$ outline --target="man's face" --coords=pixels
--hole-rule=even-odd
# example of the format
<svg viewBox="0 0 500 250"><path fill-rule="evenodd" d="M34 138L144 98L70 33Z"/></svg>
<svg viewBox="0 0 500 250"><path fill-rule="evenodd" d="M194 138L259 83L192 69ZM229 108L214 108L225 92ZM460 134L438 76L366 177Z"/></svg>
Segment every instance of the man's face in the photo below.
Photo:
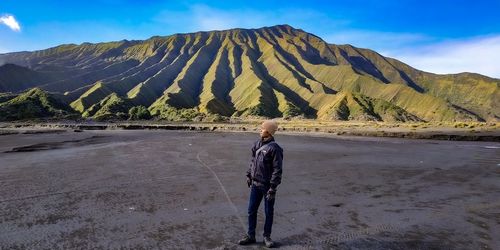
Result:
<svg viewBox="0 0 500 250"><path fill-rule="evenodd" d="M260 134L261 138L266 138L271 136L271 135L266 129L263 125L261 125L260 130Z"/></svg>

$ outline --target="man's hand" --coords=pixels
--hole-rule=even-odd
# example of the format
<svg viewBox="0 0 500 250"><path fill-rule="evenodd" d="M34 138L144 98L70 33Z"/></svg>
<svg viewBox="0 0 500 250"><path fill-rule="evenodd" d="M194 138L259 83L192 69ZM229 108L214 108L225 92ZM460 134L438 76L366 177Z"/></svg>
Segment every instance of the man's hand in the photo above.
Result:
<svg viewBox="0 0 500 250"><path fill-rule="evenodd" d="M252 181L250 177L247 177L247 184L249 188L250 188L250 187L252 183Z"/></svg>
<svg viewBox="0 0 500 250"><path fill-rule="evenodd" d="M276 190L271 188L270 188L267 193L266 195L266 199L269 201L274 200L276 195Z"/></svg>

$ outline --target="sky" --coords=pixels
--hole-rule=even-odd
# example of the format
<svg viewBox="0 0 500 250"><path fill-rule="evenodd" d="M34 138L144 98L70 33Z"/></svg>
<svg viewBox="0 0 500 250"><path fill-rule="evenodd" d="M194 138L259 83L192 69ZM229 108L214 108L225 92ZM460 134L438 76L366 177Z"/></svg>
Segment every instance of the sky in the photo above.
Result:
<svg viewBox="0 0 500 250"><path fill-rule="evenodd" d="M158 1L150 0L136 1L132 0L60 1L0 0L0 53L38 50L69 43L79 44L85 42L105 42L121 40L142 40L152 36L235 28L256 28L281 24L287 24L318 36L331 44L350 44L359 47L372 49L383 55L398 59L418 69L436 73L475 72L500 79L500 0L477 0L473 1L461 0L377 0L283 1L279 0L223 1Z"/></svg>

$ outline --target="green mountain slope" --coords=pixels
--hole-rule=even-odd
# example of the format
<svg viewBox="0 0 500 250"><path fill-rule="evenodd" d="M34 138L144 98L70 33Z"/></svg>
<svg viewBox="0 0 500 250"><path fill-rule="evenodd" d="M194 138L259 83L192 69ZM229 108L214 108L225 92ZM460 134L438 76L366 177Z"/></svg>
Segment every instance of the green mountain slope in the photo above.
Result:
<svg viewBox="0 0 500 250"><path fill-rule="evenodd" d="M27 119L38 118L76 118L75 113L68 105L64 103L55 96L44 91L38 88L33 88L7 101L0 103L0 121L7 121Z"/></svg>
<svg viewBox="0 0 500 250"><path fill-rule="evenodd" d="M287 25L280 25L256 29L236 29L155 37L142 41L122 41L96 44L64 45L40 51L0 54L0 61L18 65L9 67L14 69L0 71L0 92L18 92L34 86L63 95L62 100L71 104L72 108L86 117L106 117L113 113L126 113L131 106L144 105L153 114L165 117L181 113L234 116L258 115L272 117L285 117L300 116L317 119L338 120L427 121L498 121L500 117L500 80L476 74L466 73L451 75L438 75L417 70L395 59L385 57L372 50L345 45L328 44L319 37ZM104 106L106 111L96 116Z"/></svg>
<svg viewBox="0 0 500 250"><path fill-rule="evenodd" d="M384 121L395 122L418 121L422 121L418 117L393 104L384 100L371 98L358 93L354 94L350 92L342 93L344 92L338 94L337 101L333 102L332 107L328 108L322 116L326 119L331 118L338 120L348 120L371 121Z"/></svg>
<svg viewBox="0 0 500 250"><path fill-rule="evenodd" d="M97 120L101 120L113 118L118 119L128 119L128 110L132 107L132 103L128 100L120 97L115 93L111 93L103 99L98 103L94 104L83 112L82 117L91 117Z"/></svg>

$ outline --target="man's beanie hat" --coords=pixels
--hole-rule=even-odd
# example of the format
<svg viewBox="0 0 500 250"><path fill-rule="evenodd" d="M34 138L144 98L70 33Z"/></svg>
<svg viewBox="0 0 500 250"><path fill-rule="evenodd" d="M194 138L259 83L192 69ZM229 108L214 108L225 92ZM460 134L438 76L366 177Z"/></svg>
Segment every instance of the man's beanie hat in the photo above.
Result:
<svg viewBox="0 0 500 250"><path fill-rule="evenodd" d="M267 131L272 135L274 135L278 128L278 125L276 121L272 120L267 120L263 122L262 125L265 129Z"/></svg>

